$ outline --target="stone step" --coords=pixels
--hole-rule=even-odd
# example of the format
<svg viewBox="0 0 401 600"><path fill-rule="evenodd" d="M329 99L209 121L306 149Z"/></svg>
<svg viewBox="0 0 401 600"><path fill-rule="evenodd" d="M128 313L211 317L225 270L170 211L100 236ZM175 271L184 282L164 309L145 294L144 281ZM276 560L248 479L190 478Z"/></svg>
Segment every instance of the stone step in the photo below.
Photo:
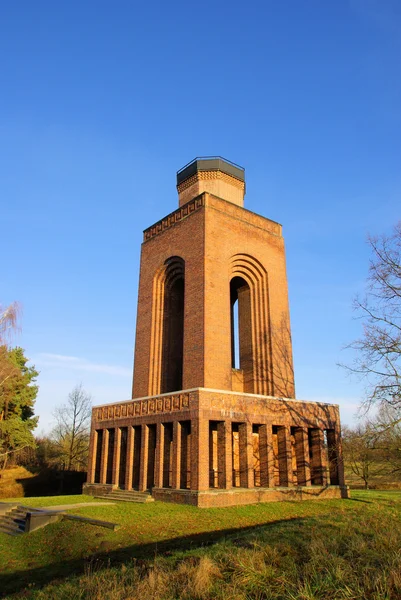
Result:
<svg viewBox="0 0 401 600"><path fill-rule="evenodd" d="M112 495L119 495L128 497L129 496L150 496L150 494L146 492L141 492L133 490L133 491L114 490L109 494Z"/></svg>
<svg viewBox="0 0 401 600"><path fill-rule="evenodd" d="M137 498L148 499L153 497L149 494L147 493L135 492L130 492L126 493L122 492L112 492L110 495L115 498L121 497L122 498Z"/></svg>
<svg viewBox="0 0 401 600"><path fill-rule="evenodd" d="M18 525L14 523L0 522L0 531L4 533L11 534L17 534L24 533L24 528L19 527Z"/></svg>
<svg viewBox="0 0 401 600"><path fill-rule="evenodd" d="M3 528L0 524L0 533L1 533L12 536L17 536L25 533L23 532L25 531L19 530L21 529L9 530L5 528Z"/></svg>
<svg viewBox="0 0 401 600"><path fill-rule="evenodd" d="M7 513L7 516L9 516L13 518L26 519L26 512L19 511L17 512L12 511L12 512Z"/></svg>
<svg viewBox="0 0 401 600"><path fill-rule="evenodd" d="M0 523L6 525L11 526L15 526L25 528L25 524L26 520L24 519L20 519L12 518L14 517L7 515L5 515L0 518Z"/></svg>
<svg viewBox="0 0 401 600"><path fill-rule="evenodd" d="M151 496L124 496L118 495L114 496L111 494L107 494L109 495L100 496L96 496L96 498L108 500L127 502L147 503L155 501L153 500L155 499Z"/></svg>
<svg viewBox="0 0 401 600"><path fill-rule="evenodd" d="M9 516L21 518L26 518L27 511L18 510L15 510L5 513Z"/></svg>
<svg viewBox="0 0 401 600"><path fill-rule="evenodd" d="M130 490L116 489L111 490L108 495L114 495L131 496L129 495L138 496L150 496L152 495L148 492L144 492L137 490L134 489Z"/></svg>

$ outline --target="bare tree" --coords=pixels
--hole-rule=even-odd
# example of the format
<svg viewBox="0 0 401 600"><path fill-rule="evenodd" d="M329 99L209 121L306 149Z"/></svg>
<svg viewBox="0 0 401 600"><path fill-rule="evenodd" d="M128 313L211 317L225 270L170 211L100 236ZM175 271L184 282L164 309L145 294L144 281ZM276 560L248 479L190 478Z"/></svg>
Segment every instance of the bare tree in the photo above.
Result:
<svg viewBox="0 0 401 600"><path fill-rule="evenodd" d="M20 312L20 305L16 302L14 302L4 309L0 304L0 385L2 385L9 379L18 375L18 368L9 360L8 351L8 345L12 332L18 330L18 319Z"/></svg>
<svg viewBox="0 0 401 600"><path fill-rule="evenodd" d="M363 481L365 489L369 488L373 480L379 477L387 477L390 473L389 467L383 459L382 454L377 446L377 435L374 427L368 424L359 424L356 428L352 429L345 426L342 433L343 443L343 452L346 469L348 468L354 476Z"/></svg>
<svg viewBox="0 0 401 600"><path fill-rule="evenodd" d="M373 434L373 444L375 449L379 450L382 458L385 462L390 472L394 478L399 480L401 477L401 422L399 408L386 404L382 404L376 416L370 424L370 427Z"/></svg>
<svg viewBox="0 0 401 600"><path fill-rule="evenodd" d="M347 347L356 350L356 357L352 365L343 365L352 372L362 377L366 384L366 396L363 404L367 410L373 405L388 405L394 407L394 423L401 422L401 222L398 222L390 236L369 237L368 242L372 251L367 282L367 289L364 297L355 299L354 306L363 322L363 335Z"/></svg>
<svg viewBox="0 0 401 600"><path fill-rule="evenodd" d="M54 414L56 423L51 436L55 443L58 453L58 461L61 466L68 470L85 470L88 456L91 414L91 396L83 388L82 384L78 384L71 392L68 397L67 403L56 409Z"/></svg>

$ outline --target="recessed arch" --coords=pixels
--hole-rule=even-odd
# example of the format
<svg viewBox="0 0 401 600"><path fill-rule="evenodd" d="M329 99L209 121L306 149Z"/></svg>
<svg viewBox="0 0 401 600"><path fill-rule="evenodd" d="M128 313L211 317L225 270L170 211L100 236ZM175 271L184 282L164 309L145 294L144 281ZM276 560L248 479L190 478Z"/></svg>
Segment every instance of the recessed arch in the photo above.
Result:
<svg viewBox="0 0 401 600"><path fill-rule="evenodd" d="M153 395L175 391L182 389L183 360L184 321L185 285L185 262L181 257L173 256L168 258L156 272L153 281L153 292L150 361L149 384L149 395Z"/></svg>
<svg viewBox="0 0 401 600"><path fill-rule="evenodd" d="M230 300L232 308L234 299L242 294L242 300L238 307L239 317L239 338L242 334L243 356L242 362L244 367L239 367L244 371L244 391L266 395L273 394L273 386L271 368L271 340L269 323L268 276L266 269L257 259L247 254L235 254L229 261ZM231 342L231 348L233 345L233 331L232 329ZM241 362L241 339L240 341L240 364ZM243 322L241 326L241 311Z"/></svg>

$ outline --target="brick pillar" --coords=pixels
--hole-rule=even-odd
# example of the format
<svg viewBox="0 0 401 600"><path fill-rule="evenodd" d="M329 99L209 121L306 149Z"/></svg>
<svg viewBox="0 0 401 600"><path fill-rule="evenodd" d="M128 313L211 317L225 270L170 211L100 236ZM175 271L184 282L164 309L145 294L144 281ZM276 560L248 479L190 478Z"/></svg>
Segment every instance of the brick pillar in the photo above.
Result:
<svg viewBox="0 0 401 600"><path fill-rule="evenodd" d="M173 424L173 458L172 481L172 489L180 489L181 473L181 423L176 420Z"/></svg>
<svg viewBox="0 0 401 600"><path fill-rule="evenodd" d="M132 490L133 471L134 451L134 431L132 426L128 426L127 447L126 467L125 482L125 490Z"/></svg>
<svg viewBox="0 0 401 600"><path fill-rule="evenodd" d="M240 474L240 483L241 487L250 488L254 487L253 457L252 430L252 424L248 423L241 423L239 426L239 430Z"/></svg>
<svg viewBox="0 0 401 600"><path fill-rule="evenodd" d="M323 485L322 468L322 440L323 434L322 430L315 428L309 429L310 458L311 479L312 485Z"/></svg>
<svg viewBox="0 0 401 600"><path fill-rule="evenodd" d="M112 482L113 486L117 486L118 488L119 482L120 454L121 454L121 429L118 427L115 428L114 441L113 457L112 476Z"/></svg>
<svg viewBox="0 0 401 600"><path fill-rule="evenodd" d="M290 427L284 426L279 426L277 430L278 451L279 471L280 486L288 487L293 485L292 458L291 435Z"/></svg>
<svg viewBox="0 0 401 600"><path fill-rule="evenodd" d="M147 481L148 461L149 439L149 429L147 425L143 424L141 430L141 451L140 464L139 487L139 491L147 491Z"/></svg>
<svg viewBox="0 0 401 600"><path fill-rule="evenodd" d="M156 445L155 468L155 487L163 487L163 479L164 451L164 427L161 423L157 423L156 428Z"/></svg>
<svg viewBox="0 0 401 600"><path fill-rule="evenodd" d="M246 438L247 460L247 471L248 475L247 482L247 488L255 488L254 459L253 432L252 423L246 422Z"/></svg>
<svg viewBox="0 0 401 600"><path fill-rule="evenodd" d="M231 422L227 421L218 422L218 452L219 488L224 489L232 489L232 473L233 469L232 454L232 427Z"/></svg>
<svg viewBox="0 0 401 600"><path fill-rule="evenodd" d="M95 477L96 459L98 439L98 432L94 428L92 424L91 429L90 441L89 454L88 466L87 477L87 483L95 483Z"/></svg>
<svg viewBox="0 0 401 600"><path fill-rule="evenodd" d="M342 443L341 432L340 428L335 428L335 441L337 452L337 458L338 480L338 484L341 486L345 486L344 464L343 462Z"/></svg>
<svg viewBox="0 0 401 600"><path fill-rule="evenodd" d="M107 475L108 450L109 442L109 433L108 429L103 429L102 444L101 466L100 467L100 483L104 484L106 483Z"/></svg>
<svg viewBox="0 0 401 600"><path fill-rule="evenodd" d="M328 457L327 448L325 444L324 430L319 429L319 434L321 454L321 465L322 481L322 485L327 486L328 484Z"/></svg>
<svg viewBox="0 0 401 600"><path fill-rule="evenodd" d="M295 440L295 447L297 468L298 486L311 486L311 481L309 459L308 432L306 428L297 427L294 434Z"/></svg>
<svg viewBox="0 0 401 600"><path fill-rule="evenodd" d="M195 490L204 491L209 489L209 421L201 418L191 421L192 432L191 439L192 444L191 453L191 490Z"/></svg>
<svg viewBox="0 0 401 600"><path fill-rule="evenodd" d="M269 467L268 458L268 437L267 433L268 425L259 425L259 442L260 464L260 487L269 487L269 474L268 465Z"/></svg>
<svg viewBox="0 0 401 600"><path fill-rule="evenodd" d="M276 486L275 473L275 457L273 439L273 427L271 423L266 426L267 438L267 450L268 472L268 484L270 488L274 487Z"/></svg>

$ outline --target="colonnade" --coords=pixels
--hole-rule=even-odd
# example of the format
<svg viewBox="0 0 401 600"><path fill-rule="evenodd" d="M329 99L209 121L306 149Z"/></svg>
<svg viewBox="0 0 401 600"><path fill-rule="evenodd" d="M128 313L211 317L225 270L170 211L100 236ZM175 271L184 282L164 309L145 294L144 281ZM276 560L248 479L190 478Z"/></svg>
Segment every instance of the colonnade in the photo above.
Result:
<svg viewBox="0 0 401 600"><path fill-rule="evenodd" d="M270 487L343 485L342 471L339 467L340 454L338 431L324 428L251 423L247 422L186 420L180 421L161 422L96 429L92 432L88 477L88 483L104 484L128 490L133 489L144 491L154 487L193 490Z"/></svg>

